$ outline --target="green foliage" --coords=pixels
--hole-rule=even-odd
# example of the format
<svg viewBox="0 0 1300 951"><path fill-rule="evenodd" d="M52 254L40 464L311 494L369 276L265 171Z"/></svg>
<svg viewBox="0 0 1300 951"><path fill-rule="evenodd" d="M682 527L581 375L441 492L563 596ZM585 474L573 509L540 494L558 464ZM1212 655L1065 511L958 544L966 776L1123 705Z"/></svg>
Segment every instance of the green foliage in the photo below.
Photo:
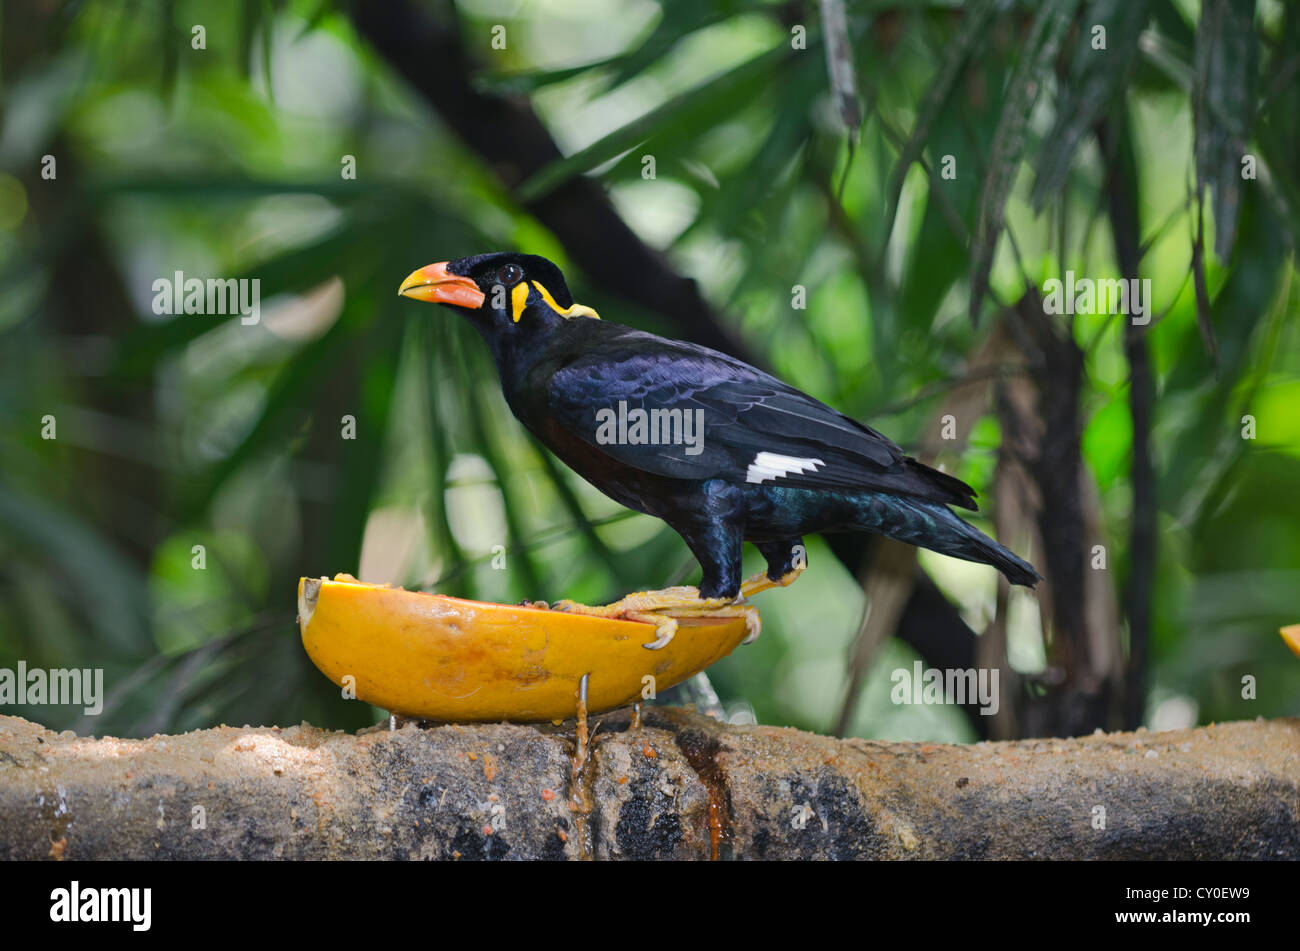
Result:
<svg viewBox="0 0 1300 951"><path fill-rule="evenodd" d="M433 11L459 20L483 91L527 97L565 153L511 193L356 33L344 9L329 2L100 2L50 15L39 3L7 10L0 179L0 666L104 667L111 697L98 719L68 708L23 711L55 727L133 734L230 722L368 723L374 711L343 701L302 655L292 613L298 576L364 571L374 579L485 599L610 599L629 589L687 581L696 569L680 539L654 520L625 512L550 459L508 414L477 336L445 313L394 296L412 268L484 249L524 247L568 263L556 239L522 207L582 174L601 180L624 219L698 282L726 325L766 367L915 449L985 333L968 319L1069 268L1099 279L1120 277L1105 226L1105 160L1093 138L1098 121L1127 118L1140 177L1143 275L1153 278L1159 535L1150 719L1170 697L1194 701L1202 720L1297 712L1300 664L1282 648L1275 628L1299 621L1300 349L1294 245L1300 237L1300 96L1295 67L1300 7L1263 0L1176 2L848 2L865 122L852 151L830 103L816 4L666 0L647 22L645 5L593 0L581 15L556 2L529 3L508 20L507 50L489 48L501 11L470 0ZM843 698L846 655L864 605L859 583L814 539L810 573L793 589L761 596L765 636L710 672L730 707L751 705L761 720L828 730ZM1087 357L1084 454L1096 483L1116 591L1126 577L1132 433L1119 321L1079 317L1072 328ZM894 642L869 676L852 730L863 735L969 740L961 713L889 704L888 671L913 657ZM153 314L151 282L175 273L259 279L263 318ZM978 631L993 612L993 572L931 558L924 563ZM989 415L972 424L968 448L939 458L987 496L1002 435ZM683 328L592 290L589 276L567 269L578 297L610 318L674 335ZM1218 341L1215 361L1199 333L1192 254L1202 213L1207 229L1202 316ZM1042 656L1042 632L1023 623L1010 630L1012 657ZM808 288L808 310L789 307L794 284ZM42 156L57 157L57 179L41 178ZM1241 698L1245 675L1258 678L1258 699ZM207 49L191 47L194 23L206 26ZM1243 152L1258 163L1258 178L1242 179ZM41 438L44 417L57 419L57 440ZM1092 25L1106 26L1107 48L1094 48ZM790 43L797 25L808 26L806 50ZM355 157L357 178L340 175L344 155Z"/></svg>

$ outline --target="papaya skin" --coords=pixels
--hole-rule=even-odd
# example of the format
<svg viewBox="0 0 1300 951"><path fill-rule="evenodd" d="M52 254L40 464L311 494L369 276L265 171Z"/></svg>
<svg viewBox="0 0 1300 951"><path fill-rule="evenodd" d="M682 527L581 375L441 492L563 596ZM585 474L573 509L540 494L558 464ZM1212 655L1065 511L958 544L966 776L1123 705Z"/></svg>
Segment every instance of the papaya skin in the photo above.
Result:
<svg viewBox="0 0 1300 951"><path fill-rule="evenodd" d="M1300 624L1296 624L1281 628L1280 633L1284 641L1294 654L1300 657Z"/></svg>
<svg viewBox="0 0 1300 951"><path fill-rule="evenodd" d="M468 600L363 583L344 574L331 579L301 578L298 587L299 623L303 645L311 660L333 683L343 686L348 676L357 698L396 714L450 722L545 721L575 716L580 678L589 672L588 711L596 714L648 698L650 684L657 693L681 682L730 653L748 634L743 618L682 618L677 636L663 650L647 651L642 645L655 634L652 624Z"/></svg>

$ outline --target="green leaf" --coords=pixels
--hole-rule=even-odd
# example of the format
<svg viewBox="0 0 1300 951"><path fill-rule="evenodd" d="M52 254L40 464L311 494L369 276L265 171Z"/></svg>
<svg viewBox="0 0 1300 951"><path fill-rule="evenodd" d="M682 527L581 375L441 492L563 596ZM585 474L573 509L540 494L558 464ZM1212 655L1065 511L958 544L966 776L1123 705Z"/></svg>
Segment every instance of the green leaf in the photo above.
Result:
<svg viewBox="0 0 1300 951"><path fill-rule="evenodd" d="M1180 352L1173 356L1172 369L1161 387L1165 394L1179 394L1194 401L1194 409L1186 425L1174 436L1161 477L1158 495L1163 506L1185 519L1196 517L1211 485L1223 475L1232 459L1243 450L1245 441L1240 438L1240 417L1244 407L1239 401L1237 385L1243 374L1258 373L1251 355L1254 333L1273 303L1286 260L1282 246L1276 239L1277 223L1268 207L1250 190L1243 204L1240 254L1211 305L1215 326L1219 329L1218 376L1196 334L1187 334Z"/></svg>
<svg viewBox="0 0 1300 951"><path fill-rule="evenodd" d="M954 37L948 44L941 64L919 108L916 123L894 166L890 181L881 242L883 248L892 232L905 177L912 165L923 153L935 122L948 102L957 80L964 69L976 45L983 40L1000 0L977 0L967 11Z"/></svg>
<svg viewBox="0 0 1300 951"><path fill-rule="evenodd" d="M480 92L502 96L528 96L548 86L561 83L602 70L622 61L623 56L616 56L576 66L545 70L527 70L497 74L481 74L473 77L472 81L475 89Z"/></svg>
<svg viewBox="0 0 1300 951"><path fill-rule="evenodd" d="M384 458L384 444L394 392L403 324L397 313L400 297L386 295L367 331L357 333L365 351L356 393L356 438L341 441L342 488L331 524L331 565L359 566L363 537ZM329 426L334 421L328 420L322 423Z"/></svg>
<svg viewBox="0 0 1300 951"><path fill-rule="evenodd" d="M722 188L704 190L704 202L696 219L678 241L702 226L724 234L732 233L741 217L773 196L774 185L788 170L814 132L810 113L813 100L824 90L824 74L822 68L813 57L806 57L790 64L782 89L781 105L763 142L738 172L725 181Z"/></svg>
<svg viewBox="0 0 1300 951"><path fill-rule="evenodd" d="M765 9L763 4L737 4L726 2L711 5L694 0L661 0L662 13L659 20L646 34L644 39L630 51L581 65L552 69L519 71L511 73L477 76L474 80L475 87L481 91L505 95L528 95L542 88L606 70L615 69L601 91L606 94L629 81L660 61L684 39L700 30L725 21L745 11Z"/></svg>
<svg viewBox="0 0 1300 951"><path fill-rule="evenodd" d="M319 338L310 342L288 362L274 383L258 418L246 436L234 450L212 466L187 497L182 507L181 522L188 522L207 509L217 492L228 478L266 447L276 435L287 435L292 421L329 373L332 362L346 352L355 335L355 318L349 320L349 311L356 306L350 295L342 316Z"/></svg>
<svg viewBox="0 0 1300 951"><path fill-rule="evenodd" d="M659 61L688 36L705 28L727 20L747 10L763 9L757 4L708 3L697 0L661 0L661 15L659 21L635 50L618 58L618 69L604 91L608 92L626 83Z"/></svg>
<svg viewBox="0 0 1300 951"><path fill-rule="evenodd" d="M1246 151L1254 109L1253 90L1256 65L1255 0L1203 0L1196 38L1193 95L1198 195L1208 187L1212 192L1215 224L1215 251L1221 261L1229 261L1235 241L1241 196L1241 160Z"/></svg>
<svg viewBox="0 0 1300 951"><path fill-rule="evenodd" d="M549 164L525 181L518 189L518 198L526 204L540 199L574 176L585 173L646 141L665 128L700 124L713 125L752 95L752 87L791 55L790 46L783 45L752 58L748 61L672 99L572 155Z"/></svg>
<svg viewBox="0 0 1300 951"><path fill-rule="evenodd" d="M179 59L180 45L183 41L176 24L175 0L163 0L160 21L160 30L162 54L161 88L164 96L170 99L174 91Z"/></svg>
<svg viewBox="0 0 1300 951"><path fill-rule="evenodd" d="M434 373L435 361L439 361L444 349L440 344L450 336L451 325L444 321L431 321L426 318L413 316L425 357L422 361L429 429L429 470L432 480L429 525L432 549L435 557L447 553L450 565L444 568L442 574L454 578L459 582L454 591L471 597L472 574L461 570L467 562L452 532L447 509L447 472L452 456L445 419L454 419L456 415L441 399L441 373Z"/></svg>
<svg viewBox="0 0 1300 951"><path fill-rule="evenodd" d="M383 246L380 242L391 233L391 223L360 222L352 220L331 231L315 242L288 250L256 265L237 277L260 280L260 298L268 299L278 294L307 289L345 271L349 263L356 260L358 248L368 248L370 253ZM118 349L110 375L125 379L139 379L151 373L161 358L226 322L238 318L238 314L204 316L178 315L165 322L144 324L129 334Z"/></svg>
<svg viewBox="0 0 1300 951"><path fill-rule="evenodd" d="M1142 30L1150 15L1150 0L1093 0L1083 14L1068 74L1058 102L1056 119L1040 153L1036 178L1030 200L1036 211L1041 211L1047 200L1058 192L1065 181L1079 144L1126 88L1136 62ZM1092 29L1097 26L1105 27L1106 49L1094 49Z"/></svg>
<svg viewBox="0 0 1300 951"><path fill-rule="evenodd" d="M23 541L29 552L46 561L50 574L58 577L65 598L94 631L101 633L120 652L135 654L148 649L147 596L142 576L131 569L129 558L86 522L83 513L65 512L43 499L13 492L0 483L0 528L6 536Z"/></svg>
<svg viewBox="0 0 1300 951"><path fill-rule="evenodd" d="M266 95L268 100L274 100L272 78L272 62L274 31L274 14L271 4L271 0L263 0L260 24L260 44L261 62Z"/></svg>
<svg viewBox="0 0 1300 951"><path fill-rule="evenodd" d="M542 597L542 580L532 555L525 543L526 536L519 515L524 509L521 498L515 493L512 482L507 478L509 471L489 432L489 410L482 400L479 380L466 364L466 355L462 350L456 364L460 371L459 382L466 397L470 428L475 440L474 447L487 463L502 493L509 548L519 552L518 563L522 566L523 584L530 598ZM494 382L495 374L483 374ZM481 360L473 360L475 366L481 365Z"/></svg>
<svg viewBox="0 0 1300 951"><path fill-rule="evenodd" d="M976 322L988 285L995 250L1004 225L1005 205L1019 168L1027 136L1030 117L1037 102L1078 0L1048 0L1039 7L1019 62L1009 81L1009 86L988 162L971 249L970 312L972 321Z"/></svg>
<svg viewBox="0 0 1300 951"><path fill-rule="evenodd" d="M252 54L254 37L262 9L262 0L243 0L239 23L238 65L244 76L251 84L252 70Z"/></svg>
<svg viewBox="0 0 1300 951"><path fill-rule="evenodd" d="M959 175L953 179L931 179L923 218L915 247L925 249L923 254L912 254L900 295L899 310L911 327L928 334L941 304L955 282L969 269L969 243L981 186L974 174ZM976 101L968 94L950 97L932 126L928 137L931 156L959 155L973 144L979 149L989 148L997 128L1007 73L997 62L972 64L971 86L985 91Z"/></svg>

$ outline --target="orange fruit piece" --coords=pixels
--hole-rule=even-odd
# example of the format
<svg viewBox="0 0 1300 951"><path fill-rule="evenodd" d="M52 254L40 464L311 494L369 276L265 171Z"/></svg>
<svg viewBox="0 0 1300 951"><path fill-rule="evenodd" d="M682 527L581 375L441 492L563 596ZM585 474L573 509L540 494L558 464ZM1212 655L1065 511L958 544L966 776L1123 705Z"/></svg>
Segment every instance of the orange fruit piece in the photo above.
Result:
<svg viewBox="0 0 1300 951"><path fill-rule="evenodd" d="M342 686L348 676L357 698L394 713L453 722L540 721L575 716L580 678L589 672L588 711L594 714L639 701L648 684L658 693L686 679L730 653L748 635L743 618L682 618L673 641L658 651L641 646L656 639L652 624L462 599L359 582L347 575L337 575L334 580L301 578L298 587L299 623L303 645L314 664L334 683Z"/></svg>

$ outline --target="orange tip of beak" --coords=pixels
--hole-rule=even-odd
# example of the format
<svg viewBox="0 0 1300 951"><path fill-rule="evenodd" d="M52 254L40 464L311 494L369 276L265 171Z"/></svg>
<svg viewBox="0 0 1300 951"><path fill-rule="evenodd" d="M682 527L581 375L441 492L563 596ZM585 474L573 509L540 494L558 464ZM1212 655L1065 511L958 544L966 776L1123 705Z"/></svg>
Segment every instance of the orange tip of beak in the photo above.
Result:
<svg viewBox="0 0 1300 951"><path fill-rule="evenodd" d="M485 300L485 295L470 278L449 273L447 269L448 262L439 262L413 271L402 283L398 290L399 295L421 301L443 303L470 309L478 309Z"/></svg>
<svg viewBox="0 0 1300 951"><path fill-rule="evenodd" d="M1300 656L1300 624L1280 628L1280 633L1288 647L1298 656Z"/></svg>

